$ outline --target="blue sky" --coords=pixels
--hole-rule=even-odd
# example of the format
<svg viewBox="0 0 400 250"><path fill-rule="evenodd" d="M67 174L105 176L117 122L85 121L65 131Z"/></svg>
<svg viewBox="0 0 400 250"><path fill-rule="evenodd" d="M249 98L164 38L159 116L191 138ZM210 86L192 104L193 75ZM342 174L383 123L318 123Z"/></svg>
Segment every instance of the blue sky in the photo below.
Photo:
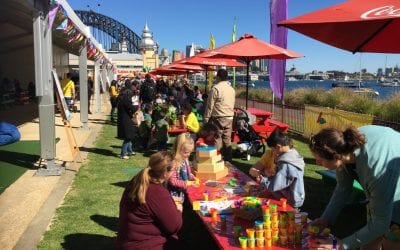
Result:
<svg viewBox="0 0 400 250"><path fill-rule="evenodd" d="M216 47L230 42L234 20L236 16L237 38L246 33L250 33L262 40L269 42L270 25L269 18L269 0L202 0L150 0L146 1L126 0L67 0L74 9L87 10L92 9L117 20L123 23L140 36L146 20L154 36L154 40L160 44L160 48L166 48L170 52L174 50L184 51L186 46L192 43L199 44L208 49L211 32L216 40ZM392 67L400 62L400 56L395 54L373 54L369 53L355 54L326 45L293 31L289 30L288 41L288 49L302 54L306 57L287 61L288 68L294 65L300 72L305 73L314 70L341 70L349 72L354 72L360 70L360 56L361 58L361 68L365 68L370 72L375 72L379 68L383 68L387 59L387 67ZM345 0L289 0L289 18L303 14L332 5L343 2Z"/></svg>

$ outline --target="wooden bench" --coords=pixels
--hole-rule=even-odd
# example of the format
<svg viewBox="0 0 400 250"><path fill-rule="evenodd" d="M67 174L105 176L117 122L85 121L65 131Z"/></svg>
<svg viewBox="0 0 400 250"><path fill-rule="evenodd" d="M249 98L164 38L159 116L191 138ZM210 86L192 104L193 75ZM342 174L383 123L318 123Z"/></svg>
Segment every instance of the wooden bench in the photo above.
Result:
<svg viewBox="0 0 400 250"><path fill-rule="evenodd" d="M360 184L357 180L354 180L353 185L353 190L350 199L349 203L356 203L363 202L365 201L365 197L362 186ZM315 170L317 171L314 171L322 176L322 181L327 184L334 185L336 185L336 172L333 170Z"/></svg>

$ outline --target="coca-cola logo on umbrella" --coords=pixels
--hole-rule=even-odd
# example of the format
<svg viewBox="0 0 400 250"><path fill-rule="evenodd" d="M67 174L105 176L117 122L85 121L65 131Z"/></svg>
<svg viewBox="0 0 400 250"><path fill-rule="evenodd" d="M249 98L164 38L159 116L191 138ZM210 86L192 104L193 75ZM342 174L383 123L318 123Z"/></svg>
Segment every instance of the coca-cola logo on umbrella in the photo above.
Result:
<svg viewBox="0 0 400 250"><path fill-rule="evenodd" d="M381 7L375 8L366 12L364 12L361 16L362 19L370 19L388 17L400 17L400 7L398 8L397 8L394 6L383 6Z"/></svg>

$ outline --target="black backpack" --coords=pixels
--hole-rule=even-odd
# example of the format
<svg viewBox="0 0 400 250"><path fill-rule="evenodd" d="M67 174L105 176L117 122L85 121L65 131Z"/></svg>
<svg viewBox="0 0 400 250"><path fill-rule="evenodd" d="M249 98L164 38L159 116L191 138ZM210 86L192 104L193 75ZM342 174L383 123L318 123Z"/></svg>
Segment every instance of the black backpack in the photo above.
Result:
<svg viewBox="0 0 400 250"><path fill-rule="evenodd" d="M144 82L142 86L141 92L142 100L145 101L152 101L155 97L155 87L153 83L151 82Z"/></svg>

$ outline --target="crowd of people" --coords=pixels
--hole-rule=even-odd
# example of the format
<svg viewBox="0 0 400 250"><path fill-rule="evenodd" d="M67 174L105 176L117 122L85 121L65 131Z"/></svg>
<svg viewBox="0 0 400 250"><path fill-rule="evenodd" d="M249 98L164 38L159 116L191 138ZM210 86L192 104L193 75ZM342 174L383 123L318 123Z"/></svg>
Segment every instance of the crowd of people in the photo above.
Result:
<svg viewBox="0 0 400 250"><path fill-rule="evenodd" d="M138 145L144 149L151 147L150 143L154 137L158 152L151 156L147 167L134 177L126 188L120 203L120 213L117 243L118 249L186 249L187 245L177 236L182 224L182 205L187 199L186 189L199 181L195 176L189 158L196 147L209 146L216 146L225 161L232 161L231 137L234 108L235 92L227 80L227 70L219 70L214 84L204 102L203 123L196 122L192 110L194 102L201 95L196 95L199 89L191 89L188 84L170 86L164 82L155 83L148 77L143 83L126 81L118 92L117 82L113 82L111 92L119 93L111 96L112 114L118 109L118 134L123 140L121 157L128 160L129 154L134 154L132 145L139 140ZM351 192L353 180L358 180L363 188L368 202L368 221L366 225L353 234L337 241L321 240L310 242L310 247L316 249L381 249L400 249L400 237L398 233L400 226L400 133L388 128L370 125L358 128L350 127L344 131L331 128L324 129L310 138L310 149L318 164L332 170L336 170L338 184L323 214L310 223L321 229L333 225L340 211L346 203L346 199ZM305 200L304 173L305 163L303 158L295 148L288 135L277 129L266 139L269 150L249 169L249 173L259 185L260 195L276 199L285 198L292 207L300 210ZM170 125L163 110L154 115L158 104L166 104L181 116L188 132L178 135L172 148L172 152L168 151L168 129ZM150 88L154 91L151 98L146 93ZM134 101L137 94L138 105ZM136 135L130 134L134 130Z"/></svg>
<svg viewBox="0 0 400 250"><path fill-rule="evenodd" d="M161 80L154 81L148 73L143 81L133 80L118 81L113 80L110 87L111 121L115 123L115 114L117 110L118 137L123 140L120 157L126 159L135 154L134 149L145 150L155 146L158 150L167 150L169 138L168 130L177 124L187 130L195 141L201 128L198 118L204 117L203 124L215 124L217 136L213 136L217 141L212 143L222 150L225 161L231 161L232 157L230 135L232 131L232 124L234 112L235 90L227 83L227 73L225 69L220 69L217 74L217 81L210 90L209 95L202 94L198 87L192 88L186 79L172 82Z"/></svg>

